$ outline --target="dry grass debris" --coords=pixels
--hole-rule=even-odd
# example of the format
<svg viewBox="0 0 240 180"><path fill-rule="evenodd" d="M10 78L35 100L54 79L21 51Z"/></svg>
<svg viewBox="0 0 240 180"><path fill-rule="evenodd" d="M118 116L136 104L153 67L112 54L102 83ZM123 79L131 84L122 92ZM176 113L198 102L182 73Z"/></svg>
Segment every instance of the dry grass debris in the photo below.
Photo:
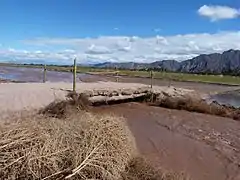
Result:
<svg viewBox="0 0 240 180"><path fill-rule="evenodd" d="M130 160L129 163L126 167L125 171L122 175L123 180L190 180L190 178L184 174L182 173L177 173L169 172L165 170L157 168L151 165L152 164L145 159L146 158L140 157L135 157Z"/></svg>
<svg viewBox="0 0 240 180"><path fill-rule="evenodd" d="M87 111L88 110L91 103L89 100L87 95L83 93L78 94L73 92L72 92L67 95L67 100L56 100L40 110L40 114L46 114L49 116L57 118L66 118L69 114L78 112L79 110L83 110Z"/></svg>
<svg viewBox="0 0 240 180"><path fill-rule="evenodd" d="M30 179L92 179L119 179L129 160L134 152L134 143L131 135L121 118L113 116L95 116L85 111L70 115L64 119L58 119L43 115L23 115L19 121L6 124L1 124L0 129L0 179L23 179L25 180Z"/></svg>

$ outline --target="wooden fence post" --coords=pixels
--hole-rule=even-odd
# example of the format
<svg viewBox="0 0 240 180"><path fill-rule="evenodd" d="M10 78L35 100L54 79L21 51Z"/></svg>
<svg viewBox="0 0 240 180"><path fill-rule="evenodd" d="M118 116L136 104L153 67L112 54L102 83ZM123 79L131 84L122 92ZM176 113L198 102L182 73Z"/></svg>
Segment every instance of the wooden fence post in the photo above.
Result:
<svg viewBox="0 0 240 180"><path fill-rule="evenodd" d="M76 73L77 69L76 58L74 59L73 72L73 92L76 92Z"/></svg>
<svg viewBox="0 0 240 180"><path fill-rule="evenodd" d="M153 72L154 71L150 70L150 74L151 84L151 89L153 86Z"/></svg>
<svg viewBox="0 0 240 180"><path fill-rule="evenodd" d="M119 72L117 70L116 75L116 82L119 82Z"/></svg>
<svg viewBox="0 0 240 180"><path fill-rule="evenodd" d="M44 69L43 72L43 83L47 82L46 81L46 74L47 68L46 63L43 68Z"/></svg>
<svg viewBox="0 0 240 180"><path fill-rule="evenodd" d="M171 85L172 77L170 73L169 76L169 80L168 87L172 86Z"/></svg>

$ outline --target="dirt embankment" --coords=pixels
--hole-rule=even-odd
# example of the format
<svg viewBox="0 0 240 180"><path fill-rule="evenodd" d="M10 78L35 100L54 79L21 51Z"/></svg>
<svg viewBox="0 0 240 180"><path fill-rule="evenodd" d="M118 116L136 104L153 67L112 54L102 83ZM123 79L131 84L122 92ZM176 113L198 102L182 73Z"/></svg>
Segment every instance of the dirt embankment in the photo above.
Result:
<svg viewBox="0 0 240 180"><path fill-rule="evenodd" d="M16 111L25 109L40 108L47 105L53 101L57 99L64 100L68 92L72 90L72 83L6 83L4 84L0 84L0 111ZM151 90L148 85L133 83L125 83L103 82L99 82L95 83L77 83L77 93L85 93L90 96L92 102L96 102L100 101L105 102L112 101L110 100L116 101L119 99L124 99L133 98L141 96L145 96ZM153 90L158 91L161 95L164 91L171 95L180 96L191 92L191 90L187 90L180 88L176 89L173 87L165 87L155 86Z"/></svg>
<svg viewBox="0 0 240 180"><path fill-rule="evenodd" d="M41 108L47 105L53 101L57 99L64 100L68 92L72 90L72 83L66 83L63 82L59 83L4 83L0 84L0 112L7 111L18 111L22 110L27 109ZM77 83L77 92L80 93L88 91L95 91L95 90L99 91L113 90L111 91L122 89L137 89L142 87L146 87L146 85L133 83L125 83L103 82L98 82L94 83Z"/></svg>

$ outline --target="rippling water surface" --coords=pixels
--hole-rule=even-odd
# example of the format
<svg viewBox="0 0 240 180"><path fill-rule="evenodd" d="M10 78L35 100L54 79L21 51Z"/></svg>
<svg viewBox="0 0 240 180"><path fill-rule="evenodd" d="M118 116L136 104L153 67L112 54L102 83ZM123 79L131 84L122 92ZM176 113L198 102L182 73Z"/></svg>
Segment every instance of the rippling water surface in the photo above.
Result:
<svg viewBox="0 0 240 180"><path fill-rule="evenodd" d="M233 106L237 108L240 108L240 90L236 90L236 91L229 92L221 94L213 95L211 98L211 100L217 101L218 103L230 106Z"/></svg>
<svg viewBox="0 0 240 180"><path fill-rule="evenodd" d="M43 80L43 69L37 68L29 68L3 67L0 66L0 78L3 79L7 79L19 81L30 82L42 82ZM72 80L72 73L68 72L61 72L51 71L47 71L47 81L52 82L71 82ZM82 74L77 74L77 80L80 81L80 78L83 78L87 76L91 76L92 75Z"/></svg>

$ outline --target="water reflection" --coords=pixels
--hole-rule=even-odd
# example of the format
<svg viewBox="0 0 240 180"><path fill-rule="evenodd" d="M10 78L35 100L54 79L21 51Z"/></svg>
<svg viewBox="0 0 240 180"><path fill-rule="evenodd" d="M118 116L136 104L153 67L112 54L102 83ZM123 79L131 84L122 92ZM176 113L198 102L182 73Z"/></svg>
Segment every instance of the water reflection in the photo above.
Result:
<svg viewBox="0 0 240 180"><path fill-rule="evenodd" d="M213 95L211 98L211 100L217 101L218 103L230 106L233 106L237 108L240 108L240 92L238 89L237 91L227 92L228 93Z"/></svg>
<svg viewBox="0 0 240 180"><path fill-rule="evenodd" d="M42 82L43 80L43 69L37 68L26 68L6 67L1 67L0 65L0 78L3 79L8 79L17 81L32 82ZM51 71L47 71L47 81L52 82L72 82L72 73L68 72L61 72ZM77 81L80 81L80 78L83 78L91 75L83 74L77 74Z"/></svg>

